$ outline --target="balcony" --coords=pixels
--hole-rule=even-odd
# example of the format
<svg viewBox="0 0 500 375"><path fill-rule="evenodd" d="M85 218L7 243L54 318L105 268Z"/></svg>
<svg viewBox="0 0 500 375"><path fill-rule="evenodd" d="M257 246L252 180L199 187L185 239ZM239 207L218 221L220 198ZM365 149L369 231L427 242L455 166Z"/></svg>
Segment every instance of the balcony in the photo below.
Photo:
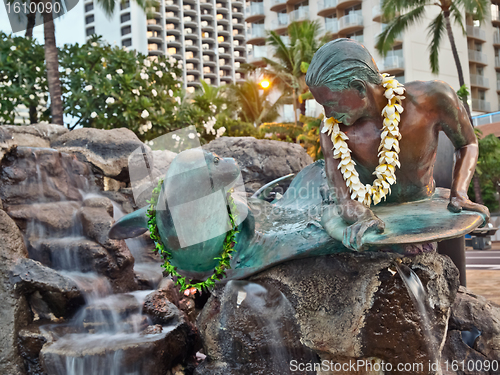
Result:
<svg viewBox="0 0 500 375"><path fill-rule="evenodd" d="M300 21L304 20L309 18L309 6L303 6L289 13L289 22Z"/></svg>
<svg viewBox="0 0 500 375"><path fill-rule="evenodd" d="M339 28L339 32L346 33L353 32L359 30L363 28L363 18L361 14L361 12L353 12L340 18L338 24Z"/></svg>
<svg viewBox="0 0 500 375"><path fill-rule="evenodd" d="M348 38L356 41L361 44L365 43L364 42L364 36L362 35L351 35L353 36L349 36Z"/></svg>
<svg viewBox="0 0 500 375"><path fill-rule="evenodd" d="M474 74L470 74L470 82L472 87L478 87L485 88L489 88L488 79L481 75Z"/></svg>
<svg viewBox="0 0 500 375"><path fill-rule="evenodd" d="M381 22L382 16L382 12L380 4L375 6L372 9L372 17L373 21L377 22Z"/></svg>
<svg viewBox="0 0 500 375"><path fill-rule="evenodd" d="M500 93L500 81L497 81L497 91L499 91Z"/></svg>
<svg viewBox="0 0 500 375"><path fill-rule="evenodd" d="M335 12L337 5L338 0L324 0L320 3L319 7L318 16L320 16L324 17L330 15Z"/></svg>
<svg viewBox="0 0 500 375"><path fill-rule="evenodd" d="M467 25L466 28L466 32L468 37L482 41L486 41L486 32L479 27L475 27L470 25Z"/></svg>
<svg viewBox="0 0 500 375"><path fill-rule="evenodd" d="M264 7L262 1L261 3L251 2L246 8L245 12L246 14L246 22L252 23L265 18L264 10Z"/></svg>
<svg viewBox="0 0 500 375"><path fill-rule="evenodd" d="M398 74L404 72L404 58L401 56L395 55L391 55L393 56L388 56L381 61L378 65L380 71L383 72L394 74Z"/></svg>
<svg viewBox="0 0 500 375"><path fill-rule="evenodd" d="M344 9L362 3L362 0L338 0L337 7L338 8Z"/></svg>
<svg viewBox="0 0 500 375"><path fill-rule="evenodd" d="M152 30L161 31L162 29L162 27L158 20L154 19L148 19L147 22L147 28L148 30Z"/></svg>
<svg viewBox="0 0 500 375"><path fill-rule="evenodd" d="M495 59L495 67L496 69L500 69L500 56L496 56Z"/></svg>
<svg viewBox="0 0 500 375"><path fill-rule="evenodd" d="M287 28L289 21L289 19L288 14L284 13L278 13L277 15L277 19L273 20L271 24L272 29L278 33L279 33Z"/></svg>
<svg viewBox="0 0 500 375"><path fill-rule="evenodd" d="M282 10L286 8L286 4L287 0L271 0L271 5L270 10L273 11L277 12Z"/></svg>
<svg viewBox="0 0 500 375"><path fill-rule="evenodd" d="M263 24L252 24L252 27L247 30L247 43L250 44L260 44L264 42L265 42L266 35L266 31Z"/></svg>
<svg viewBox="0 0 500 375"><path fill-rule="evenodd" d="M497 31L493 33L493 44L498 47L500 47L500 31Z"/></svg>
<svg viewBox="0 0 500 375"><path fill-rule="evenodd" d="M474 50L469 50L468 52L469 62L474 62L479 64L486 65L487 63L487 59L486 55L478 51Z"/></svg>
<svg viewBox="0 0 500 375"><path fill-rule="evenodd" d="M267 47L265 46L256 46L254 45L251 50L248 51L248 61L254 64L263 64L265 65L262 60L262 58L267 57Z"/></svg>
<svg viewBox="0 0 500 375"><path fill-rule="evenodd" d="M333 34L337 34L338 32L338 21L335 17L334 19L325 19L325 31Z"/></svg>
<svg viewBox="0 0 500 375"><path fill-rule="evenodd" d="M490 103L484 100L480 99L472 99L472 110L476 111L485 112L489 112L490 110Z"/></svg>
<svg viewBox="0 0 500 375"><path fill-rule="evenodd" d="M500 12L497 10L494 11L492 8L491 12L491 16L492 24L495 26L500 26Z"/></svg>

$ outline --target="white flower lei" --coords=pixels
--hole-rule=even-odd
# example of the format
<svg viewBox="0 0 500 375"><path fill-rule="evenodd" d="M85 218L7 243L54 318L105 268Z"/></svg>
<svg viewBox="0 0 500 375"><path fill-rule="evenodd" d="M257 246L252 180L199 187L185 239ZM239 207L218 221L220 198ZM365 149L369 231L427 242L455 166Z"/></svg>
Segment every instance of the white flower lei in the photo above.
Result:
<svg viewBox="0 0 500 375"><path fill-rule="evenodd" d="M349 139L345 133L340 130L339 125L340 122L333 118L326 119L323 127L322 132L330 135L333 143L334 159L341 159L338 166L348 187L351 194L351 199L355 199L363 203L369 207L373 201L374 205L378 204L383 198L385 199L391 192L390 186L396 183L396 179L395 172L396 166L401 168L398 155L400 151L399 144L401 137L398 126L400 121L400 115L403 111L402 103L404 90L404 86L397 81L394 77L384 73L383 75L382 86L386 89L384 96L388 99L388 103L384 108L381 114L384 116L380 147L378 149L379 164L376 168L373 174L377 176L373 183L373 186L368 184L364 185L359 179L359 175L355 168L356 163L351 158L351 152L346 142Z"/></svg>

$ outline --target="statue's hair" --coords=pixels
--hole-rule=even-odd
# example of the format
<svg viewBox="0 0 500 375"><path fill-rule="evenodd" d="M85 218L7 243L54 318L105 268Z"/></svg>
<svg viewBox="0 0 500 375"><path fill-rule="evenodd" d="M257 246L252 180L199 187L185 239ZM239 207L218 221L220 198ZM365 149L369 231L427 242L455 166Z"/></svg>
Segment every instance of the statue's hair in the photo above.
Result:
<svg viewBox="0 0 500 375"><path fill-rule="evenodd" d="M376 84L380 84L383 79L372 57L365 47L351 39L342 38L331 41L321 47L314 55L306 75L306 84L310 87L326 86L333 91L341 91L352 87L350 83L354 80L359 80Z"/></svg>

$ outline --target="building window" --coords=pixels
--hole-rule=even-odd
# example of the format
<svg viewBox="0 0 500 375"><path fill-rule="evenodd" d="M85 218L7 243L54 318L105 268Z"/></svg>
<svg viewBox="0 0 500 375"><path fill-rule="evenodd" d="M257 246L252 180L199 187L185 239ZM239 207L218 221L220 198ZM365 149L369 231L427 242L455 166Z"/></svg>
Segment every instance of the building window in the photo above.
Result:
<svg viewBox="0 0 500 375"><path fill-rule="evenodd" d="M94 4L92 3L88 3L90 4L86 4L85 7L85 12L89 12L93 10L94 8Z"/></svg>
<svg viewBox="0 0 500 375"><path fill-rule="evenodd" d="M94 15L90 15L85 18L86 22L86 24L89 24L94 22L95 20Z"/></svg>
<svg viewBox="0 0 500 375"><path fill-rule="evenodd" d="M168 48L168 54L171 55L177 54L177 49L172 47L170 48Z"/></svg>
<svg viewBox="0 0 500 375"><path fill-rule="evenodd" d="M124 2L120 4L120 8L121 10L126 9L130 7L130 1L125 1L127 2Z"/></svg>
<svg viewBox="0 0 500 375"><path fill-rule="evenodd" d="M122 46L125 47L130 47L132 44L132 40L131 38L127 38L127 39L122 40Z"/></svg>
<svg viewBox="0 0 500 375"><path fill-rule="evenodd" d="M155 51L160 49L159 45L155 43L150 43L152 44L148 44L148 50L151 51Z"/></svg>
<svg viewBox="0 0 500 375"><path fill-rule="evenodd" d="M131 26L126 26L121 28L121 36L126 35L131 33Z"/></svg>
<svg viewBox="0 0 500 375"><path fill-rule="evenodd" d="M130 21L131 17L130 13L126 13L122 15L121 16L121 23L123 23L129 21Z"/></svg>
<svg viewBox="0 0 500 375"><path fill-rule="evenodd" d="M86 36L90 36L94 34L95 34L95 27L90 27L86 29Z"/></svg>

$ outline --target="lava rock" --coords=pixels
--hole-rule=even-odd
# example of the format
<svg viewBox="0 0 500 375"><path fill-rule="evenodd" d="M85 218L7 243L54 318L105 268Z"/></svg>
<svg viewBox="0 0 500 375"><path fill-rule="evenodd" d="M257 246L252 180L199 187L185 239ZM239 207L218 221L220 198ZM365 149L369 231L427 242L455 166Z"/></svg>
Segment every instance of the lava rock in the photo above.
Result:
<svg viewBox="0 0 500 375"><path fill-rule="evenodd" d="M35 124L31 125L20 126L16 125L3 125L2 128L11 134L13 138L13 142L18 146L36 147L45 148L50 147L50 143L58 137L69 132L69 130L63 126L54 124Z"/></svg>
<svg viewBox="0 0 500 375"><path fill-rule="evenodd" d="M245 184L245 188L248 193L253 193L267 183L291 173L297 173L313 161L301 145L279 141L267 140L259 140L252 137L220 137L203 146L204 149L215 153L221 157L231 157L236 160L241 169L243 179ZM275 190L282 194L289 185L290 181L280 184L281 191L277 188Z"/></svg>
<svg viewBox="0 0 500 375"><path fill-rule="evenodd" d="M10 273L10 279L15 288L16 292L22 295L29 295L38 291L45 302L56 317L69 317L80 307L84 304L84 299L75 282L71 279L50 268L44 266L39 262L29 259L21 259L13 268Z"/></svg>
<svg viewBox="0 0 500 375"><path fill-rule="evenodd" d="M17 336L19 331L29 323L29 308L25 296L15 293L14 286L11 282L9 275L13 268L27 257L27 252L22 235L15 223L5 212L0 210L0 297L1 301L0 316L0 373L12 375L20 375L25 373L22 359L18 350L17 343Z"/></svg>
<svg viewBox="0 0 500 375"><path fill-rule="evenodd" d="M27 327L19 331L19 349L22 357L28 374L33 375L45 375L40 362L39 354L44 344L52 340L52 336L45 330L40 330L40 325L36 324L32 324Z"/></svg>
<svg viewBox="0 0 500 375"><path fill-rule="evenodd" d="M148 295L145 300L143 307L143 313L149 316L154 324L168 324L174 321L181 320L181 313L177 307L172 303L168 299L168 295L165 291L158 290Z"/></svg>
<svg viewBox="0 0 500 375"><path fill-rule="evenodd" d="M451 310L451 314L449 322L449 339L446 344L449 359L452 360L459 358L463 359L462 353L467 353L468 357L500 361L500 307L481 296L476 295L463 287L460 287L456 298ZM461 337L455 332L470 331L474 329L478 330L480 333L471 347L465 344Z"/></svg>
<svg viewBox="0 0 500 375"><path fill-rule="evenodd" d="M138 149L145 146L132 131L126 128L118 128L109 130L105 130L89 128L81 128L72 131L59 137L51 143L51 147L64 152L78 154L85 161L90 163L103 175L124 182L129 182L129 157ZM150 152L147 146L145 151Z"/></svg>
<svg viewBox="0 0 500 375"><path fill-rule="evenodd" d="M12 135L3 127L5 126L0 126L0 162L1 162L4 156L10 152L15 146Z"/></svg>
<svg viewBox="0 0 500 375"><path fill-rule="evenodd" d="M75 215L80 206L79 202L69 201L57 202L42 203L27 205L10 205L6 211L15 221L22 230L26 231L28 224L32 224L40 226L46 236L59 236L70 235L75 225Z"/></svg>
<svg viewBox="0 0 500 375"><path fill-rule="evenodd" d="M66 154L50 149L40 149L24 147L17 147L6 154L0 164L0 197L6 207L12 205L22 205L43 202L56 202L68 200L77 201L83 199L79 191L83 190L88 191L93 185L93 179L89 166L76 160L74 156Z"/></svg>
<svg viewBox="0 0 500 375"><path fill-rule="evenodd" d="M434 374L426 366L430 360L439 360L439 350L444 344L446 338L448 317L459 285L457 270L449 258L433 253L402 259L401 269L411 268L421 281L427 297L422 303L428 316L426 323L400 277L393 267L399 258L395 253L347 253L289 261L250 277L250 281L261 284L266 289L272 287L282 292L294 310L293 316L286 316L288 320L296 322L299 328L297 339L318 355L321 360L343 363L360 360L381 361L393 364L395 369L397 363L423 363L423 370L411 374ZM238 331L233 334L226 322L230 321L232 312L236 311L237 295L233 294L229 297L223 297L230 292L217 292L208 302L198 320L198 324L204 340L205 353L214 361L213 368L230 361L244 364L244 359L230 360L225 348L229 340L244 342L237 337L245 336L254 337L254 326L241 319ZM265 346L267 342L263 339L257 344ZM391 374L408 374L392 370ZM274 360L268 355L267 361ZM282 313L276 310L276 316Z"/></svg>
<svg viewBox="0 0 500 375"><path fill-rule="evenodd" d="M222 374L226 375L311 374L316 374L316 371L294 371L290 364L295 359L300 363L313 365L318 362L316 355L301 342L300 327L295 317L296 311L284 295L276 287L269 285L263 285L246 281L236 281L232 280L227 283L225 287L216 287L198 319L198 324L207 357L195 370L196 375L214 375Z"/></svg>
<svg viewBox="0 0 500 375"><path fill-rule="evenodd" d="M113 208L113 204L109 198L105 197L89 197L91 198L86 198L83 202L83 206L85 207L100 208L104 209L108 214L109 216L113 217L114 210Z"/></svg>

